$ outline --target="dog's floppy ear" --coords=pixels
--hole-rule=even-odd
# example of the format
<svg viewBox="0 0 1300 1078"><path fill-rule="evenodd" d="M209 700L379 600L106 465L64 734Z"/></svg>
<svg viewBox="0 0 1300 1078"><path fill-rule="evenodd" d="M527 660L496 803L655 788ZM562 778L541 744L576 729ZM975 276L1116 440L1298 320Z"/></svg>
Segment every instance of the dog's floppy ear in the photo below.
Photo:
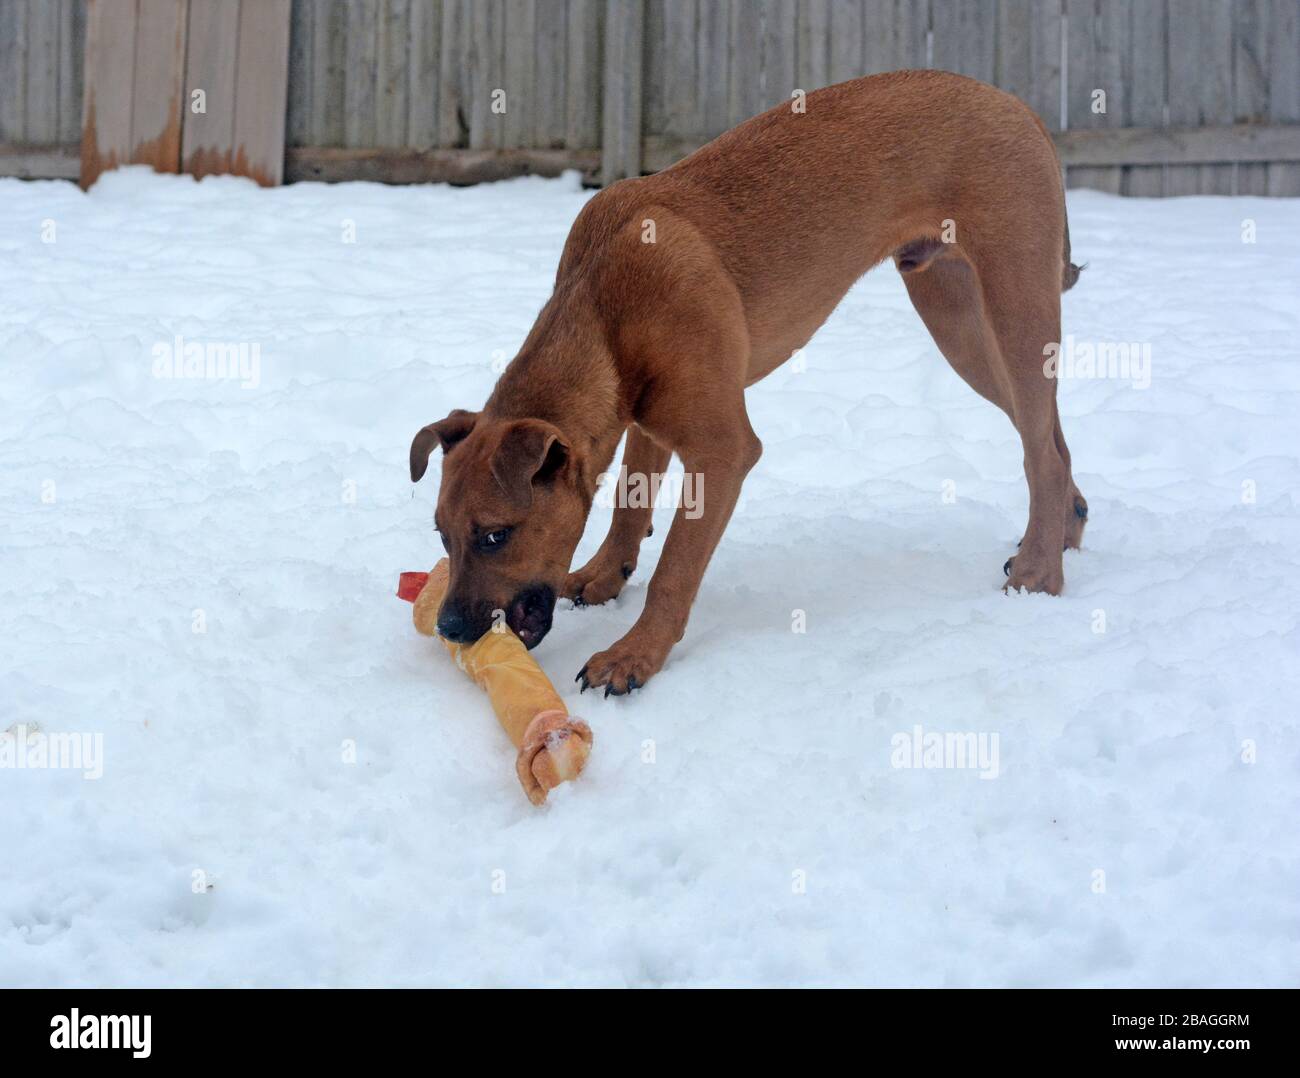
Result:
<svg viewBox="0 0 1300 1078"><path fill-rule="evenodd" d="M511 501L523 508L532 504L533 483L551 479L567 463L569 452L558 428L542 420L526 419L512 422L505 429L492 460L492 473Z"/></svg>
<svg viewBox="0 0 1300 1078"><path fill-rule="evenodd" d="M412 481L417 482L426 472L429 458L435 446L440 446L445 453L469 434L478 419L478 413L456 408L444 419L426 426L415 435L410 450L410 472Z"/></svg>

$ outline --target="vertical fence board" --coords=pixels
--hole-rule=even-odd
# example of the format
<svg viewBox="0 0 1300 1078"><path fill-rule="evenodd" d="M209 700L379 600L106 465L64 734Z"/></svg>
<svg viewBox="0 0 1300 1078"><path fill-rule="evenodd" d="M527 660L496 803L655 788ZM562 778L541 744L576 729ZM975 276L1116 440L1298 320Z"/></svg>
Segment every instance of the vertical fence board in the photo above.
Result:
<svg viewBox="0 0 1300 1078"><path fill-rule="evenodd" d="M159 172L179 172L181 147L181 100L183 88L187 0L138 0L138 19L136 33L134 77L131 113L131 162L147 164Z"/></svg>
<svg viewBox="0 0 1300 1078"><path fill-rule="evenodd" d="M438 110L439 144L444 147L454 148L468 145L469 120L466 93L466 85L469 0L443 0L438 79Z"/></svg>
<svg viewBox="0 0 1300 1078"><path fill-rule="evenodd" d="M345 46L343 123L343 145L350 147L376 146L377 133L376 112L376 95L378 32L378 0L348 0L345 8L347 15Z"/></svg>
<svg viewBox="0 0 1300 1078"><path fill-rule="evenodd" d="M1069 129L1096 129L1122 126L1126 55L1122 49L1127 0L1067 0L1067 123ZM1076 166L1068 169L1067 179L1069 187L1087 187L1118 194L1122 180L1122 169L1116 166L1092 167ZM1094 112L1094 100L1106 111ZM1094 99L1097 90L1104 94L1104 98Z"/></svg>
<svg viewBox="0 0 1300 1078"><path fill-rule="evenodd" d="M606 11L602 181L607 184L622 178L639 176L641 164L642 115L641 111L645 13L643 0L608 0Z"/></svg>
<svg viewBox="0 0 1300 1078"><path fill-rule="evenodd" d="M26 142L27 34L28 6L26 0L0 0L0 89L0 143L22 144Z"/></svg>
<svg viewBox="0 0 1300 1078"><path fill-rule="evenodd" d="M710 0L701 5L699 16L699 31L697 97L700 103L700 127L696 132L709 139L727 128L729 112L729 37L731 21L729 0Z"/></svg>
<svg viewBox="0 0 1300 1078"><path fill-rule="evenodd" d="M439 62L441 46L442 14L441 0L410 0L410 38L408 79L408 146L418 150L426 150L438 144L438 118Z"/></svg>
<svg viewBox="0 0 1300 1078"><path fill-rule="evenodd" d="M1233 0L1200 0L1200 10L1197 14L1200 28L1200 51L1202 62L1202 78L1199 86L1200 106L1197 123L1210 126L1231 124L1233 117L1234 56L1233 49ZM1198 167L1199 180L1193 193L1231 195L1235 188L1235 167L1231 164L1205 164Z"/></svg>
<svg viewBox="0 0 1300 1078"><path fill-rule="evenodd" d="M666 7L669 0L646 0L645 7L643 71L647 77L643 77L642 121L644 130L660 132L666 129L665 82L664 74L667 62L666 39Z"/></svg>
<svg viewBox="0 0 1300 1078"><path fill-rule="evenodd" d="M286 124L286 143L291 146L309 145L313 106L312 98L313 80L312 66L315 6L308 0L292 0L289 66L289 81ZM191 9L191 41L195 19L201 13L195 8Z"/></svg>
<svg viewBox="0 0 1300 1078"><path fill-rule="evenodd" d="M762 89L764 107L790 102L792 93L796 88L797 30L797 6L790 0L767 0L763 10Z"/></svg>
<svg viewBox="0 0 1300 1078"><path fill-rule="evenodd" d="M313 6L311 57L311 92L312 112L306 137L309 143L316 146L335 147L344 145L344 116L346 81L347 0L312 0Z"/></svg>
<svg viewBox="0 0 1300 1078"><path fill-rule="evenodd" d="M568 26L567 45L568 67L566 82L566 143L572 148L592 148L601 145L603 125L601 98L604 74L602 61L605 29L605 9L603 0L568 0Z"/></svg>
<svg viewBox="0 0 1300 1078"><path fill-rule="evenodd" d="M233 161L237 55L240 0L210 0L194 5L190 13L183 103L184 121L182 136L182 170L197 177L229 172ZM190 103L195 90L202 90L203 111L195 114Z"/></svg>
<svg viewBox="0 0 1300 1078"><path fill-rule="evenodd" d="M1300 123L1300 5L1294 0L1273 0L1269 30L1269 115L1272 122ZM1300 196L1300 163L1270 163L1267 167L1267 193L1276 196Z"/></svg>
<svg viewBox="0 0 1300 1078"><path fill-rule="evenodd" d="M1049 130L1055 132L1061 130L1062 94L1062 37L1061 0L1038 0L1031 8L1030 42L1031 46L1030 87L1026 102L1037 113Z"/></svg>
<svg viewBox="0 0 1300 1078"><path fill-rule="evenodd" d="M232 169L236 174L248 176L264 186L279 185L283 179L290 19L290 0L243 0L240 12Z"/></svg>
<svg viewBox="0 0 1300 1078"><path fill-rule="evenodd" d="M23 142L44 145L56 143L59 135L59 25L61 16L60 5L56 0L27 0L24 129Z"/></svg>
<svg viewBox="0 0 1300 1078"><path fill-rule="evenodd" d="M994 80L995 42L996 23L989 16L991 10L985 0L932 0L933 66L990 82Z"/></svg>
<svg viewBox="0 0 1300 1078"><path fill-rule="evenodd" d="M533 145L542 148L560 148L565 145L566 129L566 69L567 9L565 0L536 0L536 19L535 64Z"/></svg>
<svg viewBox="0 0 1300 1078"><path fill-rule="evenodd" d="M664 62L662 81L664 85L663 103L664 119L662 130L666 135L695 136L705 131L704 118L699 104L698 91L699 86L696 24L699 12L696 0L663 0ZM655 129L647 124L648 131Z"/></svg>
<svg viewBox="0 0 1300 1078"><path fill-rule="evenodd" d="M754 4L733 1L730 7L730 47L728 61L728 126L732 126L764 110L761 64L762 32L760 9Z"/></svg>
<svg viewBox="0 0 1300 1078"><path fill-rule="evenodd" d="M1130 84L1126 110L1126 125L1161 128L1166 122L1166 63L1165 56L1166 34L1166 0L1150 0L1146 3L1131 5L1129 27L1129 66ZM1157 196L1163 193L1164 165L1126 166L1122 186L1123 194L1138 196Z"/></svg>
<svg viewBox="0 0 1300 1078"><path fill-rule="evenodd" d="M503 116L493 110L493 90L501 87L505 45L503 0L474 0L468 10L469 42L468 90L469 146L475 149L501 147L504 133Z"/></svg>
<svg viewBox="0 0 1300 1078"><path fill-rule="evenodd" d="M1199 85L1204 73L1202 67L1202 44L1199 0L1184 0L1184 5L1174 5L1167 23L1167 119L1171 126L1196 126L1200 117ZM1180 195L1194 193L1199 182L1199 168L1194 165L1172 165L1165 168L1164 195Z"/></svg>
<svg viewBox="0 0 1300 1078"><path fill-rule="evenodd" d="M1234 10L1234 121L1240 123L1262 123L1268 120L1269 98L1267 77L1268 63L1268 14L1269 0L1237 0ZM1259 163L1238 163L1236 167L1236 194L1263 195L1267 190L1267 165Z"/></svg>
<svg viewBox="0 0 1300 1078"><path fill-rule="evenodd" d="M376 128L375 145L387 148L400 148L408 145L409 77L410 17L409 0L381 0L378 12L376 52L376 87L375 94Z"/></svg>
<svg viewBox="0 0 1300 1078"><path fill-rule="evenodd" d="M89 187L102 172L130 159L131 145L131 117L137 7L135 0L89 0L86 44L84 112L81 153L81 185Z"/></svg>
<svg viewBox="0 0 1300 1078"><path fill-rule="evenodd" d="M860 0L831 0L830 19L829 83L836 83L858 77L863 73L863 10Z"/></svg>
<svg viewBox="0 0 1300 1078"><path fill-rule="evenodd" d="M506 91L504 116L499 117L502 124L502 145L513 148L533 146L537 111L536 86L536 56L537 16L535 0L510 0L505 9L505 56L502 86Z"/></svg>
<svg viewBox="0 0 1300 1078"><path fill-rule="evenodd" d="M59 122L58 143L69 144L76 142L80 134L83 87L86 5L83 0L58 0L60 11L59 74L58 79L59 107Z"/></svg>
<svg viewBox="0 0 1300 1078"><path fill-rule="evenodd" d="M797 17L798 47L796 73L800 88L810 91L829 84L830 60L830 0L799 0Z"/></svg>

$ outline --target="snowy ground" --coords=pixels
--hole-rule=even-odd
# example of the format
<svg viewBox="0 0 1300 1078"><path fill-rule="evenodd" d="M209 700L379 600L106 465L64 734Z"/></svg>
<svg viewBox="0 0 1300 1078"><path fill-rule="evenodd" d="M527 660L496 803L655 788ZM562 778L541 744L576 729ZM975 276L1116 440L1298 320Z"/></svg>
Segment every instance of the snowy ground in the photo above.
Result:
<svg viewBox="0 0 1300 1078"><path fill-rule="evenodd" d="M477 689L410 627L410 608L392 596L399 570L427 568L439 553L430 523L439 467L412 495L405 460L413 431L457 406L478 407L546 296L567 227L587 196L570 177L462 189L300 185L268 192L226 177L194 182L133 171L107 175L88 196L69 184L0 180L0 506L0 731L102 736L102 778L68 770L0 769L0 983L7 985L823 984L1164 985L1300 984L1300 511L1300 201L1210 198L1149 201L1071 192L1071 230L1084 278L1065 299L1065 328L1080 341L1150 344L1150 384L1082 378L1061 385L1063 421L1092 517L1083 552L1067 554L1065 596L1003 596L1001 567L1024 527L1027 502L1018 443L1006 419L965 387L939 357L890 267L863 280L797 362L750 390L751 415L766 451L706 578L686 638L645 692L622 700L576 695L572 675L635 620L672 514L662 510L633 584L613 607L562 611L537 656L597 735L589 773L537 811L520 794L510 749ZM155 346L185 341L257 343L257 382L155 378ZM896 768L894 743L922 732L997 734L997 770ZM597 509L578 557L598 545L609 513Z"/></svg>

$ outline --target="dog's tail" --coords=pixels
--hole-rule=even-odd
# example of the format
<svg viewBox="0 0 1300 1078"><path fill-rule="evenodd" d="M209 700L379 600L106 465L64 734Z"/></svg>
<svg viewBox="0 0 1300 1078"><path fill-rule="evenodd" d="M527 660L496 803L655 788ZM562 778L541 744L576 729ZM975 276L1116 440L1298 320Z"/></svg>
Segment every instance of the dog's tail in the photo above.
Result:
<svg viewBox="0 0 1300 1078"><path fill-rule="evenodd" d="M1047 143L1056 161L1062 185L1064 234L1062 258L1062 278L1061 289L1063 293L1073 287L1084 267L1071 262L1071 249L1068 220L1068 213L1065 208L1065 183L1064 170L1060 165L1059 159L1054 140L1039 116L1031 108L1030 112L1040 132Z"/></svg>
<svg viewBox="0 0 1300 1078"><path fill-rule="evenodd" d="M1064 226L1063 261L1061 292L1067 291L1076 283L1083 268L1071 261L1071 248L1068 221L1068 214L1065 214Z"/></svg>

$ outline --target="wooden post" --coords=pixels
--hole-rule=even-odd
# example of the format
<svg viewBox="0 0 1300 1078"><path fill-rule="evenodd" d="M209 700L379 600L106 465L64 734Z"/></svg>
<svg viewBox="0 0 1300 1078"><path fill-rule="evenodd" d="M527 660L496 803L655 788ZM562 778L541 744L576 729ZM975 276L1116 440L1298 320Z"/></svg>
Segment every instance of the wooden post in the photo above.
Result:
<svg viewBox="0 0 1300 1078"><path fill-rule="evenodd" d="M641 170L642 107L645 9L643 0L607 0L605 38L605 68L603 104L602 184L607 185L620 179L639 176Z"/></svg>

